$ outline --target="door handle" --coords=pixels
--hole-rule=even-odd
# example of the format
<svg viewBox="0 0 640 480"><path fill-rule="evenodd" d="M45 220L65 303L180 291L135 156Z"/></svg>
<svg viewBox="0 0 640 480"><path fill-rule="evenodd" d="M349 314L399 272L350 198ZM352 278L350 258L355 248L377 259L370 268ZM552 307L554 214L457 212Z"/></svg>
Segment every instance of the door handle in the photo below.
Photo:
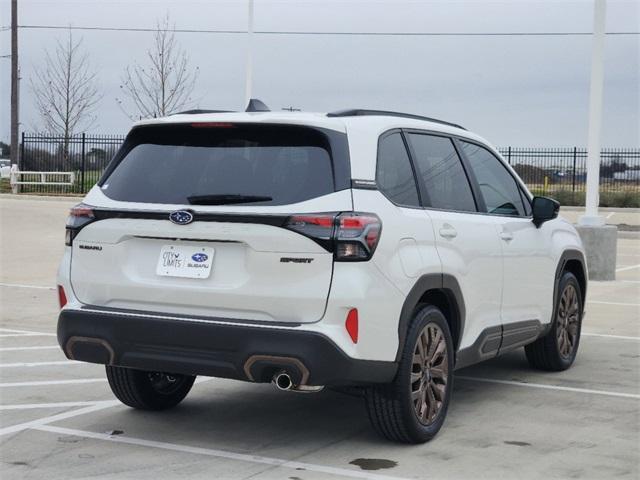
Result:
<svg viewBox="0 0 640 480"><path fill-rule="evenodd" d="M505 241L508 242L514 239L512 232L503 231L500 234L500 238Z"/></svg>
<svg viewBox="0 0 640 480"><path fill-rule="evenodd" d="M449 239L455 238L457 235L457 230L450 225L449 224L445 224L439 229L439 233L441 237Z"/></svg>

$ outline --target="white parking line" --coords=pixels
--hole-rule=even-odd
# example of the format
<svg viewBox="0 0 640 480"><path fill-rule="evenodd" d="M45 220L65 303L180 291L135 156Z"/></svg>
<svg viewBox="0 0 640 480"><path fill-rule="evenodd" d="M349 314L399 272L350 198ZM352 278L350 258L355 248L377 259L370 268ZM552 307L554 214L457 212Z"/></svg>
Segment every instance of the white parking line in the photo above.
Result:
<svg viewBox="0 0 640 480"><path fill-rule="evenodd" d="M120 435L116 436L105 434L46 425L33 427L35 430L106 441L147 447L219 458L262 464L292 469L299 469L326 474L353 478L375 480L399 480L399 477L394 477L361 471L335 467L306 463L256 455L244 454L222 450L205 448L148 440Z"/></svg>
<svg viewBox="0 0 640 480"><path fill-rule="evenodd" d="M22 387L43 386L62 385L79 384L92 383L107 382L107 378L93 378L83 379L61 380L36 381L0 383L0 388L7 387ZM198 377L194 383L199 384L216 379L213 377ZM83 362L76 362L82 365Z"/></svg>
<svg viewBox="0 0 640 480"><path fill-rule="evenodd" d="M0 334L0 336L22 336L20 335L29 336L49 336L54 337L58 336L54 333L37 332L26 330L20 330L4 328L0 328L0 332L9 332L6 334Z"/></svg>
<svg viewBox="0 0 640 480"><path fill-rule="evenodd" d="M0 388L15 387L22 387L43 386L62 385L77 384L94 383L101 382L105 382L108 380L105 378L90 378L88 379L60 380L40 381L15 382L5 383L0 383Z"/></svg>
<svg viewBox="0 0 640 480"><path fill-rule="evenodd" d="M0 286L4 287L13 288L20 288L39 289L54 290L57 288L53 286L46 286L30 285L18 284L0 283Z"/></svg>
<svg viewBox="0 0 640 480"><path fill-rule="evenodd" d="M17 347L6 347L0 348L0 352L14 351L35 350L44 350L55 349L59 349L61 348L57 345L54 345L50 346L39 346Z"/></svg>
<svg viewBox="0 0 640 480"><path fill-rule="evenodd" d="M455 376L456 379L488 383L492 383L543 389L565 391L600 395L636 399L640 400L640 395L638 394L617 392L579 388L550 385L513 381L477 377L459 376Z"/></svg>
<svg viewBox="0 0 640 480"><path fill-rule="evenodd" d="M617 272L625 271L633 269L640 268L640 264L636 264L638 265L624 266L626 267L617 268L616 271Z"/></svg>
<svg viewBox="0 0 640 480"><path fill-rule="evenodd" d="M0 411L7 410L41 409L54 408L62 408L75 407L96 405L108 403L110 404L114 401L78 401L74 402L57 402L49 403L27 404L22 404L0 405Z"/></svg>
<svg viewBox="0 0 640 480"><path fill-rule="evenodd" d="M25 337L42 336L46 336L49 334L29 333L13 333L11 334L0 334L0 338L17 337Z"/></svg>
<svg viewBox="0 0 640 480"><path fill-rule="evenodd" d="M601 337L606 338L625 340L638 341L640 341L640 337L630 336L611 335L609 334L599 334L595 333L581 332L581 336Z"/></svg>
<svg viewBox="0 0 640 480"><path fill-rule="evenodd" d="M605 217L608 219L609 219L613 216L614 216L616 212L611 212Z"/></svg>
<svg viewBox="0 0 640 480"><path fill-rule="evenodd" d="M31 367L49 366L70 365L88 365L88 363L69 360L63 360L61 361L35 362L10 363L4 364L0 364L0 368L8 368Z"/></svg>
<svg viewBox="0 0 640 480"><path fill-rule="evenodd" d="M592 300L588 300L587 303L590 304L614 305L617 306L627 306L640 307L640 304L638 303L615 302L599 301Z"/></svg>
<svg viewBox="0 0 640 480"><path fill-rule="evenodd" d="M19 424L13 425L0 429L0 435L15 433L31 428L46 425L50 423L71 418L78 416L113 407L121 402L114 400L112 401L92 405L87 407L58 414Z"/></svg>
<svg viewBox="0 0 640 480"><path fill-rule="evenodd" d="M613 281L589 281L589 287L620 287L627 283L638 284L640 283L640 281L634 280L617 280Z"/></svg>

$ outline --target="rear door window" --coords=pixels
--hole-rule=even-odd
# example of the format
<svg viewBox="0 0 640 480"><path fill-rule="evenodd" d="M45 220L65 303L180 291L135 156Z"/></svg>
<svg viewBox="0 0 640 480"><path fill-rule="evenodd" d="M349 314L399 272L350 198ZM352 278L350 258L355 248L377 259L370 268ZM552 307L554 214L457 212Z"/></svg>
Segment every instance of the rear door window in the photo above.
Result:
<svg viewBox="0 0 640 480"><path fill-rule="evenodd" d="M379 144L377 164L376 181L381 192L395 204L403 206L411 206L415 207L419 206L419 202L416 182L407 151L404 142L400 133L392 133L381 138Z"/></svg>
<svg viewBox="0 0 640 480"><path fill-rule="evenodd" d="M331 143L327 135L316 129L301 126L210 123L139 127L132 131L100 183L103 192L110 198L121 201L153 203L214 205L230 204L269 205L293 204L328 194L336 191Z"/></svg>
<svg viewBox="0 0 640 480"><path fill-rule="evenodd" d="M476 205L468 179L451 139L446 137L417 133L409 133L408 137L415 157L416 166L423 181L428 200L428 205L434 208L448 210L466 212L476 212Z"/></svg>

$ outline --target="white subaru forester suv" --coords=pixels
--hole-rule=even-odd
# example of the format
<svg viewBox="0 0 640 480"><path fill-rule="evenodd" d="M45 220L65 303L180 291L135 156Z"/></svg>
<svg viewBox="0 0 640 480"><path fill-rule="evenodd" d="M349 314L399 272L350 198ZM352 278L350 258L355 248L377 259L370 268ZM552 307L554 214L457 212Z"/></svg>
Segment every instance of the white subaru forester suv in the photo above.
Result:
<svg viewBox="0 0 640 480"><path fill-rule="evenodd" d="M95 187L71 212L66 229L66 250L57 276L61 310L58 321L58 340L67 358L106 365L106 374L114 396L133 408L160 410L176 406L190 391L196 375L273 383L282 390L315 391L325 386L363 393L373 427L390 440L413 443L429 441L443 425L451 395L455 370L524 346L530 365L545 370L564 370L573 363L578 348L587 280L585 257L579 236L570 223L558 217L558 204L549 198L532 197L520 179L485 140L457 125L424 117L383 111L351 110L324 114L261 111L235 112L192 111L137 123Z"/></svg>

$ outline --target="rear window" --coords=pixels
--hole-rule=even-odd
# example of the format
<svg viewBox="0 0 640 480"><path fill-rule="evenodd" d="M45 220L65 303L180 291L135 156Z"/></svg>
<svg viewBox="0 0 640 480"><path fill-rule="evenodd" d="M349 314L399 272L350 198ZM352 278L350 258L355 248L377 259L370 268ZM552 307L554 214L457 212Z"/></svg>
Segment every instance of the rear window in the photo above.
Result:
<svg viewBox="0 0 640 480"><path fill-rule="evenodd" d="M346 135L308 127L246 124L202 123L194 124L138 127L131 132L121 150L115 158L99 184L104 194L115 200L132 202L219 205L223 204L276 205L296 203L331 193L346 187L343 175L338 176L332 157L332 147L337 142L340 156L346 149ZM337 171L344 173L344 158Z"/></svg>

